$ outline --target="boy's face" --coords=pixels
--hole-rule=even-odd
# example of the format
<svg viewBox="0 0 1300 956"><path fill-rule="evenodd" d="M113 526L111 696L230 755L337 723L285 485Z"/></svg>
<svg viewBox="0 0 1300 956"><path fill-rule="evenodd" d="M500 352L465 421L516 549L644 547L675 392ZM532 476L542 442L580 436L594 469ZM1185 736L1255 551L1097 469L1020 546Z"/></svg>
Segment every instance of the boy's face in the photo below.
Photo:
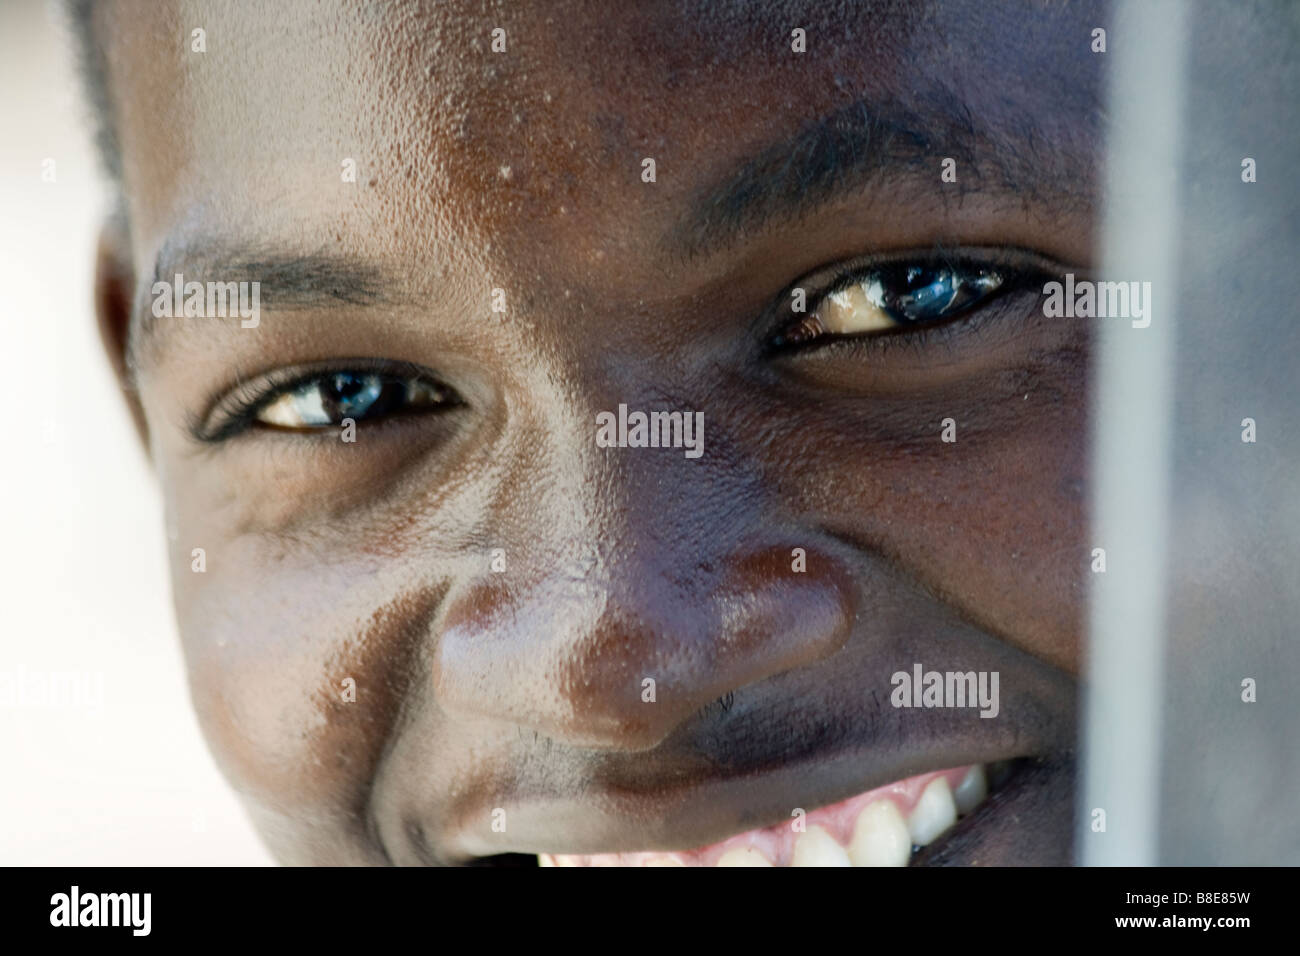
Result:
<svg viewBox="0 0 1300 956"><path fill-rule="evenodd" d="M109 340L129 323L138 394L167 505L175 596L195 706L213 752L283 862L459 863L497 854L688 850L930 770L1042 755L932 858L946 862L1066 862L1083 587L1092 551L1084 527L1089 331L1083 320L1043 318L1042 283L1090 267L1101 63L1089 41L1105 11L1019 3L678 3L417 4L109 4L97 24L109 54L132 235L100 275ZM239 318L154 317L153 282L259 280L260 321L246 329ZM891 707L892 674L927 670L999 673L999 710ZM598 414L703 413L703 451L598 444ZM863 281L828 297L847 273ZM114 282L135 304L114 307Z"/></svg>

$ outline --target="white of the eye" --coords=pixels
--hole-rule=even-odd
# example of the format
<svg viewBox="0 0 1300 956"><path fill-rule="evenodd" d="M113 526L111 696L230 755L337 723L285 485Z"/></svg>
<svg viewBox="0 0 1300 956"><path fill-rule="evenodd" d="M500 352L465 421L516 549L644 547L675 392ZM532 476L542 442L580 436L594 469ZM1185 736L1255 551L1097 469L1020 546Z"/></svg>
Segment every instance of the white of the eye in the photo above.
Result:
<svg viewBox="0 0 1300 956"><path fill-rule="evenodd" d="M828 295L815 311L815 317L823 331L831 333L848 334L889 329L897 324L881 306L871 300L868 281L849 286Z"/></svg>
<svg viewBox="0 0 1300 956"><path fill-rule="evenodd" d="M832 293L827 297L828 301L838 309L850 308L852 305L849 293L847 289L843 289Z"/></svg>
<svg viewBox="0 0 1300 956"><path fill-rule="evenodd" d="M299 428L330 424L329 418L323 407L321 389L318 384L309 384L297 390L283 394L265 407L258 414L258 418L265 423L282 427Z"/></svg>
<svg viewBox="0 0 1300 956"><path fill-rule="evenodd" d="M446 399L441 389L426 382L417 380L407 386L406 398L409 405L433 405L443 403Z"/></svg>
<svg viewBox="0 0 1300 956"><path fill-rule="evenodd" d="M885 295L882 283L879 278L874 278L861 283L862 290L865 297L870 303L880 308L884 308L885 304Z"/></svg>

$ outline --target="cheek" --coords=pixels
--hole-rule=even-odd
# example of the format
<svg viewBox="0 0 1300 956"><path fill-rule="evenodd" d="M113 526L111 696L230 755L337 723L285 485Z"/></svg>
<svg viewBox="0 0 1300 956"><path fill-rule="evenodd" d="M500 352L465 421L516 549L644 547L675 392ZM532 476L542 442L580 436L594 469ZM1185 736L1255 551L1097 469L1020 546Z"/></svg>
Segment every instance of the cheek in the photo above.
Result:
<svg viewBox="0 0 1300 956"><path fill-rule="evenodd" d="M1046 366L1032 375L1005 373L940 398L929 397L888 409L873 405L847 429L843 417L825 416L799 438L805 457L791 469L802 476L789 494L824 523L866 550L878 551L919 584L999 639L1068 672L1078 673L1090 549L1086 528L1087 413L1085 375L1080 365ZM945 442L944 419L953 423Z"/></svg>
<svg viewBox="0 0 1300 956"><path fill-rule="evenodd" d="M1017 423L1008 422L1003 437L952 446L949 463L936 471L930 495L913 490L906 497L907 520L911 530L904 548L924 582L984 628L1016 647L1076 675L1079 670L1089 550L1086 534L1086 417L1079 408L1064 407L1047 412L1041 411Z"/></svg>
<svg viewBox="0 0 1300 956"><path fill-rule="evenodd" d="M353 565L331 564L302 553L302 546L249 537L223 541L209 534L205 572L192 572L188 548L175 554L177 608L193 700L202 728L223 771L247 801L278 810L311 811L312 818L351 828L363 817L370 783L408 686L420 637L437 600L431 596L386 594L372 570Z"/></svg>

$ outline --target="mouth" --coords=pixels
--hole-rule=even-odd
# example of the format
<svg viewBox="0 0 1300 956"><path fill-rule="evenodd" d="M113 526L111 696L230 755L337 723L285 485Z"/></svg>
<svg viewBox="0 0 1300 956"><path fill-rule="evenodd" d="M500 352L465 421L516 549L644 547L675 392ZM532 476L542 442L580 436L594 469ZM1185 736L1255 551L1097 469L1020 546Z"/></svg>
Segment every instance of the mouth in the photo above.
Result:
<svg viewBox="0 0 1300 956"><path fill-rule="evenodd" d="M1002 761L991 765L976 764L919 774L807 812L801 808L792 811L790 822L744 832L710 845L684 851L659 851L576 855L538 853L538 866L691 866L904 867L941 842L961 821L971 816L1016 773L1020 761Z"/></svg>

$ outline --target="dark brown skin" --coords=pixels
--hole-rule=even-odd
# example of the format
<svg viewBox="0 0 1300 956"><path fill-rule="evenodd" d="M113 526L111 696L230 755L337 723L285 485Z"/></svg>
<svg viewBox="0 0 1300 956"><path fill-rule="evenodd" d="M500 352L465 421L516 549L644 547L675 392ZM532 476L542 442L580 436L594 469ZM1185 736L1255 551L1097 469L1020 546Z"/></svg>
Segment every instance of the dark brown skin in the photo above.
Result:
<svg viewBox="0 0 1300 956"><path fill-rule="evenodd" d="M1071 750L1088 552L1084 518L1089 330L1081 320L1042 320L1037 290L1008 294L937 337L773 353L767 347L789 288L851 260L953 247L1030 249L1063 271L1088 271L1095 223L1095 119L1103 66L1087 45L1105 10L1022 3L811 5L807 16L747 5L563 3L438 5L326 3L210 4L194 24L160 3L116 0L99 12L123 152L131 239L106 231L99 276L101 323L118 367L134 352L137 402L167 504L176 605L195 705L214 755L283 863L461 863L492 854L689 849L928 769ZM885 182L834 191L806 215L776 214L711 250L690 249L702 196L824 114L902 99L934 138ZM280 368L364 358L415 363L455 391L462 404L445 412L358 423L357 440L255 427L217 444L197 442L188 425L235 385ZM233 319L163 319L142 335L154 274L214 279L212 246L255 261L316 255L363 264L378 294L363 303L328 298L278 309L268 281L257 329ZM916 662L942 670L1000 670L1002 714L890 708L890 674ZM706 452L596 447L594 416L618 407L704 411ZM1049 773L1038 801L1017 794L1018 814L1034 824L1032 862L1069 862L1070 805ZM1015 828L991 827L1004 849L989 849L966 827L969 859L1014 859ZM965 106L976 134L928 116L942 87ZM942 157L958 157L957 184L940 182ZM189 52L192 28L205 28L208 53ZM790 51L794 26L808 30L808 53ZM490 52L492 28L506 29L507 53ZM957 443L940 441L941 419L957 421ZM491 289L505 290L507 313L491 313ZM357 183L339 181L346 157L357 160ZM657 182L641 181L643 157L656 158ZM191 572L192 548L206 549L206 573ZM491 549L505 549L506 573L491 572ZM807 572L791 570L791 549L806 549ZM507 810L506 833L491 831L493 808ZM656 679L657 702L641 701L644 677ZM1012 138L1034 126L1033 154Z"/></svg>

